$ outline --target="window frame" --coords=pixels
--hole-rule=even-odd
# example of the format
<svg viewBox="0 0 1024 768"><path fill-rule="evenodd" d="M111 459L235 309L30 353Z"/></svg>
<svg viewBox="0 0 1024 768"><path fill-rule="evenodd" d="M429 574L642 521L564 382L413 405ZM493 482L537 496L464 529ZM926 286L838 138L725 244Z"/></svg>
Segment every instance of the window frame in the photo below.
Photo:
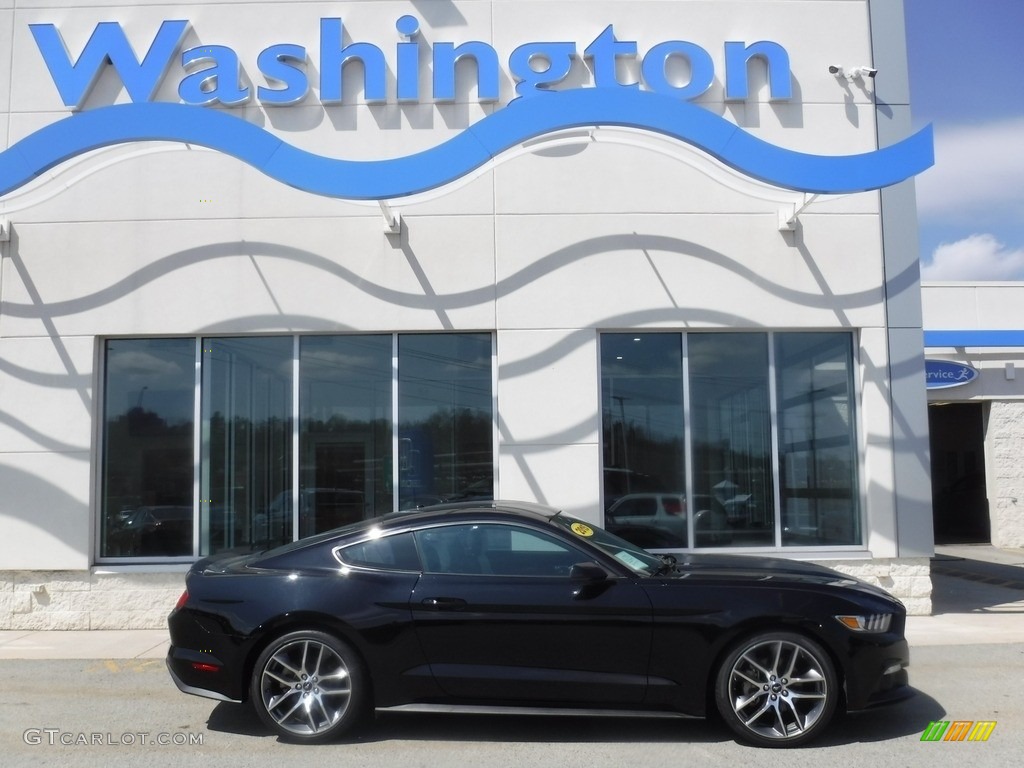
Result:
<svg viewBox="0 0 1024 768"><path fill-rule="evenodd" d="M424 573L422 558L416 545L415 530L409 529L404 529L386 532L382 535L376 535L372 530L365 536L361 537L356 541L347 542L333 548L332 555L342 567L354 570L381 573ZM386 567L382 565L370 565L365 563L353 562L346 559L344 553L351 548L375 542L397 538L401 536L408 536L418 562L415 569L400 567Z"/></svg>
<svg viewBox="0 0 1024 768"><path fill-rule="evenodd" d="M302 417L301 402L301 341L306 338L329 336L347 337L370 336L390 337L391 357L390 370L392 413L389 427L392 447L391 483L397 483L399 468L399 428L398 397L399 339L403 336L441 335L489 337L490 358L490 432L492 487L496 495L499 485L497 387L497 369L496 332L492 330L461 330L455 331L376 332L333 334L202 334L130 335L97 337L95 352L97 379L97 417L94 424L92 515L91 520L93 562L100 565L125 566L149 566L153 565L186 566L203 557L201 535L204 421L204 385L207 375L204 359L204 342L226 339L252 339L291 338L291 450L292 542L298 541L300 505ZM109 344L120 341L152 342L160 339L190 341L194 344L194 359L192 425L191 500L193 517L191 553L183 555L104 555L105 539L108 533L103 524L108 450L106 435L107 393L110 388L107 354ZM399 493L392 493L391 509L381 510L380 514L399 511ZM242 545L255 549L252 541Z"/></svg>
<svg viewBox="0 0 1024 768"><path fill-rule="evenodd" d="M724 330L696 328L687 330L673 329L603 329L598 332L598 361L602 360L600 347L606 335L668 335L678 337L682 351L682 373L679 385L682 389L684 446L683 451L687 508L695 510L693 431L691 413L690 358L689 339L692 334L760 333L766 337L768 360L767 376L771 461L769 480L772 484L774 537L773 543L759 546L696 546L693 515L688 516L688 547L650 548L651 552L668 552L769 553L804 555L861 552L867 551L869 534L865 474L863 410L859 336L855 329L823 329L813 328L793 330L735 329ZM851 470L851 481L856 485L851 500L854 505L859 542L851 544L783 544L779 423L780 417L777 353L777 337L784 335L829 334L848 338L850 367L847 374L850 383L849 398L853 413L850 423L852 451L855 463ZM597 416L601 427L601 509L606 510L609 505L606 495L604 449L606 439L603 413ZM603 368L598 370L599 391L598 401L604 409L605 396Z"/></svg>
<svg viewBox="0 0 1024 768"><path fill-rule="evenodd" d="M443 529L479 527L494 528L506 528L513 532L520 531L541 539L550 540L568 551L578 554L580 558L569 566L585 562L595 562L593 555L580 548L573 542L531 526L507 520L466 520L441 522L412 530L420 560L421 572L426 575L443 578L506 579L537 579L550 580L554 579L571 581L571 573L559 574L497 573L480 573L457 571L438 571L429 569L421 548L420 534Z"/></svg>

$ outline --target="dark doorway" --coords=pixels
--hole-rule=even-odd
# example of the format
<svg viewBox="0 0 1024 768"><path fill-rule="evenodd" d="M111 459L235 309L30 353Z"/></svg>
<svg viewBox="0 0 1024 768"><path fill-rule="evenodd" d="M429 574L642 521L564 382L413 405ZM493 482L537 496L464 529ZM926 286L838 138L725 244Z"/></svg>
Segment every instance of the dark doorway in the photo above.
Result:
<svg viewBox="0 0 1024 768"><path fill-rule="evenodd" d="M985 412L983 404L975 403L933 405L928 408L929 416L934 531L936 544L963 543L990 543L990 528L988 502L986 490L984 448Z"/></svg>

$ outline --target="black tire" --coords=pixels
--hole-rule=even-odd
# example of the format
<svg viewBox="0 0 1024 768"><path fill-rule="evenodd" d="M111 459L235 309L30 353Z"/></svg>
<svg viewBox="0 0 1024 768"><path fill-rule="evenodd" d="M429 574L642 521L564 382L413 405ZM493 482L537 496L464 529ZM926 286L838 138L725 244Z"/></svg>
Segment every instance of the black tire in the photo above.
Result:
<svg viewBox="0 0 1024 768"><path fill-rule="evenodd" d="M320 631L304 630L292 632L274 640L259 656L254 666L250 686L250 699L258 715L267 726L286 740L305 743L321 743L333 740L348 732L360 723L366 713L368 700L368 683L358 655L346 643L331 635Z"/></svg>
<svg viewBox="0 0 1024 768"><path fill-rule="evenodd" d="M717 673L715 691L716 706L724 721L743 742L763 747L795 747L818 737L827 727L835 712L841 694L832 660L818 643L801 634L780 631L755 634L736 644L725 658Z"/></svg>

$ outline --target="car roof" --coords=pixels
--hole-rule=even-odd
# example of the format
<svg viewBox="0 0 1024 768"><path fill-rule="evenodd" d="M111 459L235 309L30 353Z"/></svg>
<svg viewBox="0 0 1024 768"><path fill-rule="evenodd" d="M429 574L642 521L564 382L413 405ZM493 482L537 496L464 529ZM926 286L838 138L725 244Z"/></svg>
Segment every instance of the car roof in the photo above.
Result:
<svg viewBox="0 0 1024 768"><path fill-rule="evenodd" d="M382 532L398 532L404 529L434 522L453 522L478 520L489 517L495 520L527 520L537 523L546 523L561 512L557 509L531 502L479 500L447 503L406 511L393 512L377 517L373 517L281 545L261 554L268 562L301 550L326 544L330 546L358 541L365 536L366 532L375 527Z"/></svg>
<svg viewBox="0 0 1024 768"><path fill-rule="evenodd" d="M531 502L495 500L476 500L473 501L450 502L389 514L363 521L371 526L375 524L387 529L421 523L431 519L460 518L478 516L499 516L524 518L537 522L546 522L561 512L556 508Z"/></svg>

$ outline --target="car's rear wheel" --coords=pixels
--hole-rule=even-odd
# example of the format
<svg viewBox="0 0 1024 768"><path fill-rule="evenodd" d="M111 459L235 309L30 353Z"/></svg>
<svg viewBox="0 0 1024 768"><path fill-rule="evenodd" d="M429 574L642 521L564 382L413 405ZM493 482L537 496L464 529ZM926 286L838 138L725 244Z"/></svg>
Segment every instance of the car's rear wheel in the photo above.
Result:
<svg viewBox="0 0 1024 768"><path fill-rule="evenodd" d="M766 632L751 636L734 646L717 672L715 696L717 707L726 723L742 740L759 746L780 747L798 746L816 737L826 728L834 713L840 696L834 665L825 650L810 638L791 632Z"/></svg>
<svg viewBox="0 0 1024 768"><path fill-rule="evenodd" d="M296 631L276 639L260 655L254 667L250 686L251 700L259 716L270 728L288 740L312 743L329 741L352 729L365 713L368 697L366 679L358 656L349 646L334 636L318 631Z"/></svg>

